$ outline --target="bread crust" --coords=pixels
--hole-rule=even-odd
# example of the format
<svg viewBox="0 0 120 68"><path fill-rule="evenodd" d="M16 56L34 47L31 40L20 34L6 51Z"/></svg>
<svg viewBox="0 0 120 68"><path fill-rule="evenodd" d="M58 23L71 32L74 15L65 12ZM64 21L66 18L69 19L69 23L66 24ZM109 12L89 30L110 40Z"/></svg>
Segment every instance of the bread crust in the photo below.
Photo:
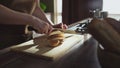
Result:
<svg viewBox="0 0 120 68"><path fill-rule="evenodd" d="M58 46L63 43L63 41L65 37L64 38L64 33L60 31L56 30L58 31L53 31L53 32L49 34L47 39L48 39L49 46L55 47Z"/></svg>

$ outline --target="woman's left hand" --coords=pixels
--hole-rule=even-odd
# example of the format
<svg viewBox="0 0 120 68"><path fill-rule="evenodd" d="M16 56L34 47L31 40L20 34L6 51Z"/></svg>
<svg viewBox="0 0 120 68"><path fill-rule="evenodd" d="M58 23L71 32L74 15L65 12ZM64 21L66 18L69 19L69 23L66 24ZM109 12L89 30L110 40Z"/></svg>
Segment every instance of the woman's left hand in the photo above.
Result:
<svg viewBox="0 0 120 68"><path fill-rule="evenodd" d="M53 25L53 28L57 28L66 29L69 27L65 24L61 23L59 24Z"/></svg>

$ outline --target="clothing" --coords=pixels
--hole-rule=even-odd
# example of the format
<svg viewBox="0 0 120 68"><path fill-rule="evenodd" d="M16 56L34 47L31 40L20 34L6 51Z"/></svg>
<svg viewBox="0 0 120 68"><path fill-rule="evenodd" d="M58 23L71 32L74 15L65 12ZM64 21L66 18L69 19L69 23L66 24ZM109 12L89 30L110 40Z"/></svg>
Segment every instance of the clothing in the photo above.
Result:
<svg viewBox="0 0 120 68"><path fill-rule="evenodd" d="M0 0L0 4L4 5L5 6L10 8L11 3L12 5L13 0Z"/></svg>
<svg viewBox="0 0 120 68"><path fill-rule="evenodd" d="M26 25L12 25L0 24L0 49L13 45L14 45L24 42L30 38L31 40L31 36L27 37L29 36L25 33ZM1 4L13 10L26 13L30 14L33 8L34 4L34 0L0 0L0 4Z"/></svg>

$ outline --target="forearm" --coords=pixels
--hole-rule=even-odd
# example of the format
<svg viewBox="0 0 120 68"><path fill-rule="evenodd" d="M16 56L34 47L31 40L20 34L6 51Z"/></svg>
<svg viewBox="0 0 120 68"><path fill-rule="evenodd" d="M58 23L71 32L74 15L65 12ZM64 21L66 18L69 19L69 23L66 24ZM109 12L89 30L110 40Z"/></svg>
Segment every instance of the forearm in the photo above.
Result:
<svg viewBox="0 0 120 68"><path fill-rule="evenodd" d="M0 24L11 24L22 25L31 24L30 21L31 18L32 20L32 16L27 14L14 11L8 8L1 5L0 6Z"/></svg>
<svg viewBox="0 0 120 68"><path fill-rule="evenodd" d="M1 5L0 6L0 24L11 24L12 26L12 24L16 25L14 24L19 25L29 25L36 29L38 29L36 30L40 33L49 33L52 29L52 28L49 24L42 20L34 16L27 14L14 11L5 7Z"/></svg>
<svg viewBox="0 0 120 68"><path fill-rule="evenodd" d="M36 0L36 7L33 13L33 15L47 22L48 22L48 23L53 25L54 24L50 22L47 18L44 12L43 10L42 12L42 10L39 5L40 5L39 0Z"/></svg>

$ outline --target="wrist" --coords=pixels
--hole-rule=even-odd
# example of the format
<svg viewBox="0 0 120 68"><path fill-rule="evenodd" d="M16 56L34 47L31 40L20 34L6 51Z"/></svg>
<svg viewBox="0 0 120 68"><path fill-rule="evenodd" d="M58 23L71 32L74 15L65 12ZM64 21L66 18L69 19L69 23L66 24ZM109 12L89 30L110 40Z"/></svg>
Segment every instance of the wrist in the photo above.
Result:
<svg viewBox="0 0 120 68"><path fill-rule="evenodd" d="M34 24L35 17L31 15L28 15L26 19L28 25L33 26Z"/></svg>

